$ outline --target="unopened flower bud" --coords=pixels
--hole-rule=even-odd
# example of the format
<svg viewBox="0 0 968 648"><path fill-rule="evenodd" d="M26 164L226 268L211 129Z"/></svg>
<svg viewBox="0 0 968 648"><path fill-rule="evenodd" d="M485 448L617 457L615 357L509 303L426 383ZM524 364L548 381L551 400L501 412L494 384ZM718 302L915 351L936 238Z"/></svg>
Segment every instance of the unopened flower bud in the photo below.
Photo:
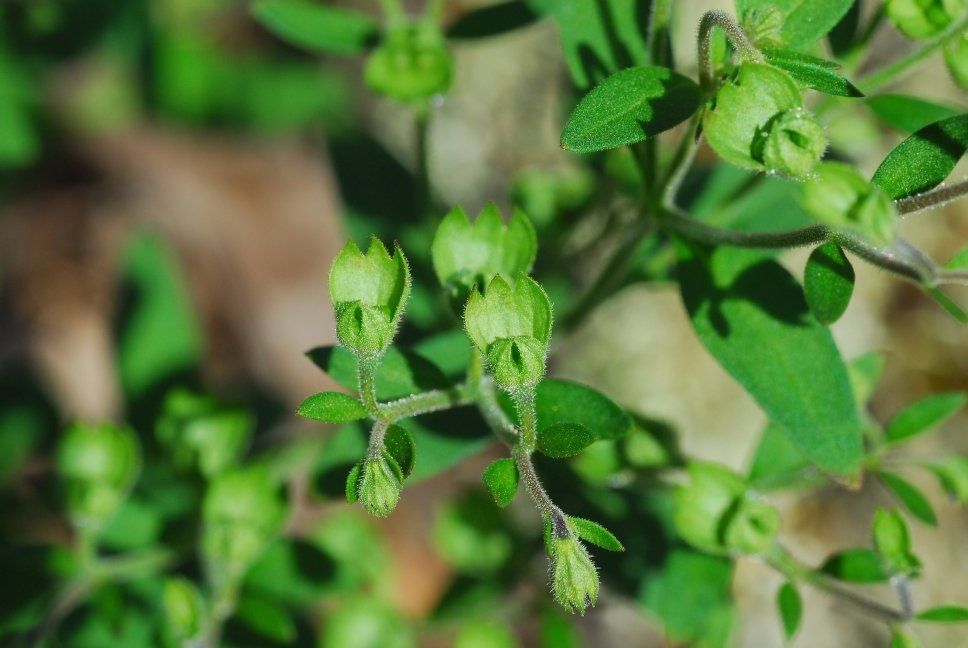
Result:
<svg viewBox="0 0 968 648"><path fill-rule="evenodd" d="M399 468L391 458L383 454L379 456L365 459L360 473L357 489L357 498L366 511L375 516L386 517L393 511L399 499L402 486L403 476Z"/></svg>
<svg viewBox="0 0 968 648"><path fill-rule="evenodd" d="M519 336L512 338L500 338L490 345L487 351L487 364L491 367L495 380L502 388L510 390L537 384L545 374L545 362L546 344L530 336Z"/></svg>
<svg viewBox="0 0 968 648"><path fill-rule="evenodd" d="M574 535L570 533L564 537L556 537L552 539L552 587L555 598L566 610L583 614L587 608L596 605L600 587L597 570L587 551Z"/></svg>
<svg viewBox="0 0 968 648"><path fill-rule="evenodd" d="M768 130L764 134L758 157L767 168L777 171L789 177L798 178L806 177L822 157L826 146L826 135L824 129L807 110L800 108L786 111L778 115L770 122Z"/></svg>
<svg viewBox="0 0 968 648"><path fill-rule="evenodd" d="M780 516L776 509L765 501L745 497L739 504L735 511L729 518L725 533L725 543L729 549L745 553L754 554L762 552L769 548L772 544L780 527Z"/></svg>
<svg viewBox="0 0 968 648"><path fill-rule="evenodd" d="M453 70L453 62L443 37L435 27L419 23L396 27L387 36L383 44L376 48L366 64L365 81L375 92L400 101L410 101L424 99L447 91L450 87Z"/></svg>
<svg viewBox="0 0 968 648"><path fill-rule="evenodd" d="M941 33L968 10L968 0L887 0L885 4L886 14L891 23L911 39L918 40L924 40L933 38Z"/></svg>
<svg viewBox="0 0 968 648"><path fill-rule="evenodd" d="M162 602L169 630L177 640L182 641L196 636L203 626L205 614L205 602L200 593L193 583L184 577L167 578L164 584Z"/></svg>
<svg viewBox="0 0 968 648"><path fill-rule="evenodd" d="M815 176L804 183L802 204L807 211L820 222L835 228L855 231L876 244L888 245L893 241L895 233L896 211L892 202L884 191L868 182L851 165L835 162L825 162L817 167Z"/></svg>
<svg viewBox="0 0 968 648"><path fill-rule="evenodd" d="M681 487L676 491L675 524L676 528L681 537L696 548L712 553L724 553L728 548L723 535L724 521L738 501L744 496L747 487L742 477L726 467L710 463L696 462L689 465L688 470L690 481L687 485Z"/></svg>
<svg viewBox="0 0 968 648"><path fill-rule="evenodd" d="M782 47L783 43L780 32L786 19L786 14L773 4L765 4L744 13L741 20L743 31L751 41L760 47Z"/></svg>

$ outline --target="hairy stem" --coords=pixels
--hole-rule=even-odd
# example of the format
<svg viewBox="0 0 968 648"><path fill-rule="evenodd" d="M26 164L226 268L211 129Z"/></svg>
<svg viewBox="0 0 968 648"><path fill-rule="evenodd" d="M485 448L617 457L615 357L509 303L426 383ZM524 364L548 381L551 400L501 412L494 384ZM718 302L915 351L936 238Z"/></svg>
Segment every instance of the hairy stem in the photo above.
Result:
<svg viewBox="0 0 968 648"><path fill-rule="evenodd" d="M730 15L724 12L715 10L706 12L700 20L698 41L699 55L699 69L701 86L708 94L714 90L714 71L712 67L711 37L713 28L718 27L724 31L736 50L742 57L757 61L763 60L762 54L748 39L743 31Z"/></svg>
<svg viewBox="0 0 968 648"><path fill-rule="evenodd" d="M491 378L485 378L480 382L476 403L481 414L485 421L499 439L508 446L512 448L518 444L519 434L515 425L508 417L497 400L497 390Z"/></svg>
<svg viewBox="0 0 968 648"><path fill-rule="evenodd" d="M905 215L945 204L958 198L968 195L968 179L961 182L942 187L895 201L895 205L899 214Z"/></svg>
<svg viewBox="0 0 968 648"><path fill-rule="evenodd" d="M380 457L384 447L386 433L391 423L386 419L379 419L374 424L369 435L369 440L367 452L367 459L376 459Z"/></svg>
<svg viewBox="0 0 968 648"><path fill-rule="evenodd" d="M549 517L553 528L559 535L562 529L567 530L567 525L564 514L559 507L555 505L541 483L533 464L530 453L526 451L519 444L511 452L520 476L531 498L543 516Z"/></svg>
<svg viewBox="0 0 968 648"><path fill-rule="evenodd" d="M536 448L537 436L537 418L535 400L535 391L533 387L513 390L510 394L514 403L520 424L520 437L518 445L526 452L530 454Z"/></svg>
<svg viewBox="0 0 968 648"><path fill-rule="evenodd" d="M933 54L951 40L961 35L968 26L968 16L954 22L947 29L934 39L922 45L905 56L882 68L873 72L860 80L859 87L867 94L871 94L893 81Z"/></svg>
<svg viewBox="0 0 968 648"><path fill-rule="evenodd" d="M378 405L381 418L391 422L437 411L444 410L469 404L473 402L473 395L466 385L459 385L446 389L439 389L426 391L393 401Z"/></svg>
<svg viewBox="0 0 968 648"><path fill-rule="evenodd" d="M746 232L717 227L700 222L679 209L667 209L661 222L665 228L693 241L708 245L725 245L737 247L768 249L797 247L825 241L829 235L826 227L818 225L792 230L772 232Z"/></svg>
<svg viewBox="0 0 968 648"><path fill-rule="evenodd" d="M358 388L362 403L370 416L374 418L380 418L379 404L376 397L375 379L378 362L378 358L371 356L357 355L357 368Z"/></svg>
<svg viewBox="0 0 968 648"><path fill-rule="evenodd" d="M664 187L662 195L662 205L666 207L673 207L680 187L691 165L700 141L700 137L697 132L702 112L700 109L690 120L675 152L668 168L662 179L660 186Z"/></svg>

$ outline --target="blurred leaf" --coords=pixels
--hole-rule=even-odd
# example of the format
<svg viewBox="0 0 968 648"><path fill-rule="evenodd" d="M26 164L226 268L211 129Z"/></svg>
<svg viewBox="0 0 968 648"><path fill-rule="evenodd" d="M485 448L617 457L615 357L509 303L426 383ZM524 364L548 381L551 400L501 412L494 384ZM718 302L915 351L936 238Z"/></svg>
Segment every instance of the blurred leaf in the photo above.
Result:
<svg viewBox="0 0 968 648"><path fill-rule="evenodd" d="M856 402L863 407L871 398L881 378L886 360L882 352L872 351L863 354L853 359L848 362L848 372Z"/></svg>
<svg viewBox="0 0 968 648"><path fill-rule="evenodd" d="M468 366L470 355L470 343L464 331L460 329L455 329L442 333L424 338L411 349L438 367L447 378L456 381L464 376Z"/></svg>
<svg viewBox="0 0 968 648"><path fill-rule="evenodd" d="M937 526L936 516L930 503L920 490L907 481L896 474L880 470L877 475L885 485L914 517L931 526Z"/></svg>
<svg viewBox="0 0 968 648"><path fill-rule="evenodd" d="M364 51L378 36L379 28L375 22L366 15L336 7L323 5L303 0L260 0L252 5L252 15L275 35L297 46L319 53L354 54Z"/></svg>
<svg viewBox="0 0 968 648"><path fill-rule="evenodd" d="M581 153L605 150L641 141L671 128L687 119L699 108L700 93L697 85L689 79L662 67L635 67L613 74L584 96L566 123L561 138L561 148Z"/></svg>
<svg viewBox="0 0 968 648"><path fill-rule="evenodd" d="M331 589L335 568L332 558L311 543L297 539L279 538L271 544L246 574L244 587L246 592L252 595L301 606L312 604Z"/></svg>
<svg viewBox="0 0 968 648"><path fill-rule="evenodd" d="M121 506L118 511L108 522L98 538L103 547L118 551L124 551L147 546L157 541L163 528L163 519L159 512L148 503L136 497L130 497Z"/></svg>
<svg viewBox="0 0 968 648"><path fill-rule="evenodd" d="M483 474L483 483L498 507L505 508L513 499L517 490L519 478L517 467L513 459L509 458L500 458L488 465Z"/></svg>
<svg viewBox="0 0 968 648"><path fill-rule="evenodd" d="M474 39L491 37L507 33L532 24L539 16L522 0L509 0L501 3L476 8L465 12L452 24L447 29L447 37L453 39Z"/></svg>
<svg viewBox="0 0 968 648"><path fill-rule="evenodd" d="M968 457L960 456L948 456L925 466L933 472L947 494L960 504L968 503Z"/></svg>
<svg viewBox="0 0 968 648"><path fill-rule="evenodd" d="M853 0L736 0L737 15L744 17L754 10L769 6L772 6L781 11L784 17L779 36L785 46L797 49L805 49L820 40L837 25L853 4Z"/></svg>
<svg viewBox="0 0 968 648"><path fill-rule="evenodd" d="M849 483L859 481L863 453L860 423L846 368L829 331L811 316L799 285L780 264L754 252L729 248L709 249L682 243L680 247L679 273L682 296L697 335L713 356L754 398L774 422L782 426L805 455L820 468Z"/></svg>
<svg viewBox="0 0 968 648"><path fill-rule="evenodd" d="M48 422L45 415L39 408L27 403L10 403L12 404L0 406L0 489L6 487L17 475L20 469L42 438Z"/></svg>
<svg viewBox="0 0 968 648"><path fill-rule="evenodd" d="M590 430L581 425L573 423L556 423L540 430L537 437L537 449L547 456L554 458L568 458L576 455L596 440Z"/></svg>
<svg viewBox="0 0 968 648"><path fill-rule="evenodd" d="M781 619L786 639L790 640L796 632L800 624L802 613L802 600L800 595L794 584L790 582L785 582L778 591L777 596L777 604Z"/></svg>
<svg viewBox="0 0 968 648"><path fill-rule="evenodd" d="M906 440L925 432L939 425L952 416L968 402L968 396L963 392L950 392L929 396L907 406L893 417L885 429L885 437L888 443L895 443Z"/></svg>
<svg viewBox="0 0 968 648"><path fill-rule="evenodd" d="M437 513L433 534L434 544L441 556L449 563L461 571L477 574L486 574L494 571L506 562L513 552L514 544L501 511L480 491L467 491L456 500L442 505Z"/></svg>
<svg viewBox="0 0 968 648"><path fill-rule="evenodd" d="M22 167L34 161L40 153L41 147L40 135L34 124L33 107L35 90L31 76L24 70L19 68L17 61L0 49L0 167Z"/></svg>
<svg viewBox="0 0 968 648"><path fill-rule="evenodd" d="M829 95L849 97L860 97L864 94L855 87L852 83L837 72L838 64L801 53L784 50L766 50L766 57L771 64L788 72L797 82Z"/></svg>
<svg viewBox="0 0 968 648"><path fill-rule="evenodd" d="M494 620L466 621L458 632L453 644L453 648L515 648L519 645L510 627L500 621Z"/></svg>
<svg viewBox="0 0 968 648"><path fill-rule="evenodd" d="M556 608L547 607L541 612L539 629L540 639L539 648L582 648L582 639L572 621Z"/></svg>
<svg viewBox="0 0 968 648"><path fill-rule="evenodd" d="M818 469L811 464L790 437L780 426L770 423L764 428L755 452L749 474L749 479L752 485L759 490L768 490L792 488L804 488L825 482L825 479Z"/></svg>
<svg viewBox="0 0 968 648"><path fill-rule="evenodd" d="M875 115L894 129L906 134L911 134L933 123L958 115L962 111L954 107L936 103L916 97L896 94L883 94L869 97L865 99L865 103Z"/></svg>
<svg viewBox="0 0 968 648"><path fill-rule="evenodd" d="M910 576L915 574L919 571L921 564L919 559L911 553L908 528L903 519L897 511L889 511L882 509L878 509L875 514L872 526L872 536L875 548L883 560L884 565L890 576L899 575Z"/></svg>
<svg viewBox="0 0 968 648"><path fill-rule="evenodd" d="M291 614L284 606L266 598L249 595L241 596L235 611L235 614L246 626L259 635L279 643L286 644L292 643L296 637L297 629Z"/></svg>
<svg viewBox="0 0 968 648"><path fill-rule="evenodd" d="M965 247L953 256L944 266L947 269L968 269L968 247Z"/></svg>
<svg viewBox="0 0 968 648"><path fill-rule="evenodd" d="M830 556L818 570L844 582L865 583L876 583L888 581L888 575L884 570L881 559L877 552L866 548L855 548L841 551Z"/></svg>
<svg viewBox="0 0 968 648"><path fill-rule="evenodd" d="M298 408L297 414L309 419L334 424L349 422L367 417L367 411L358 399L341 392L321 392L306 398Z"/></svg>
<svg viewBox="0 0 968 648"><path fill-rule="evenodd" d="M397 463L405 477L409 477L413 471L414 465L417 457L414 438L409 431L397 425L390 425L386 432L385 441L385 447L387 451Z"/></svg>
<svg viewBox="0 0 968 648"><path fill-rule="evenodd" d="M855 276L853 268L843 251L836 243L828 242L814 249L807 262L804 275L804 294L810 309L819 322L825 325L829 325L837 321L846 310L853 292Z"/></svg>
<svg viewBox="0 0 968 648"><path fill-rule="evenodd" d="M920 621L950 623L957 623L968 622L968 608L957 606L939 606L922 611L915 615L915 619Z"/></svg>
<svg viewBox="0 0 968 648"><path fill-rule="evenodd" d="M406 622L384 602L377 598L356 598L340 600L341 606L327 615L326 623L318 644L319 648L415 648L416 644L412 631Z"/></svg>
<svg viewBox="0 0 968 648"><path fill-rule="evenodd" d="M923 645L915 635L902 626L896 624L892 629L890 648L923 648Z"/></svg>
<svg viewBox="0 0 968 648"><path fill-rule="evenodd" d="M892 150L874 173L871 182L885 190L890 197L896 200L931 190L945 180L949 176L968 147L968 113L938 121L919 130Z"/></svg>
<svg viewBox="0 0 968 648"><path fill-rule="evenodd" d="M598 523L583 518L568 516L568 521L577 536L585 541L600 547L609 551L620 552L626 550L622 544L614 534Z"/></svg>
<svg viewBox="0 0 968 648"><path fill-rule="evenodd" d="M934 288L923 286L922 289L931 297L950 315L957 321L962 324L968 324L968 314L959 304L954 301L938 288Z"/></svg>
<svg viewBox="0 0 968 648"><path fill-rule="evenodd" d="M449 387L451 383L440 369L424 357L414 352L390 346L381 358L376 377L376 391L378 399L385 401L401 398L424 391ZM351 352L342 347L318 347L306 352L311 361L324 371L339 384L355 392L357 388L357 377L356 360Z"/></svg>
<svg viewBox="0 0 968 648"><path fill-rule="evenodd" d="M617 405L603 394L589 387L569 381L554 379L548 379L539 383L536 392L536 406L539 430L543 430L559 423L569 423L582 426L592 433L594 439L617 439L627 434L632 424L631 418Z"/></svg>

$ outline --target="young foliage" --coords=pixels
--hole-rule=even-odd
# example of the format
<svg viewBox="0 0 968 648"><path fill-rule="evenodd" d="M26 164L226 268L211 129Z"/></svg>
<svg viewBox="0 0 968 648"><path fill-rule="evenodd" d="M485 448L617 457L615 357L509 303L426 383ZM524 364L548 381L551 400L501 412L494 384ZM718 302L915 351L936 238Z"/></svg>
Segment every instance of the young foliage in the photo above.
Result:
<svg viewBox="0 0 968 648"><path fill-rule="evenodd" d="M325 423L338 424L361 419L367 417L367 411L359 400L341 392L322 392L306 398L296 411L299 415L309 419Z"/></svg>
<svg viewBox="0 0 968 648"><path fill-rule="evenodd" d="M744 27L756 27L749 22L754 22L766 12L776 12L777 16L769 18L780 26L774 37L776 45L785 46L797 49L805 49L819 40L837 25L853 4L853 0L736 0L737 12L744 22Z"/></svg>
<svg viewBox="0 0 968 648"><path fill-rule="evenodd" d="M766 50L766 55L769 62L773 65L784 70L798 82L808 87L830 95L848 97L862 97L863 93L850 82L836 71L840 66L836 63L797 52L785 50Z"/></svg>
<svg viewBox="0 0 968 648"><path fill-rule="evenodd" d="M872 534L874 546L881 559L886 571L892 576L914 576L918 574L922 563L911 551L908 528L900 515L897 511L888 511L884 509L878 509L875 514L872 526Z"/></svg>
<svg viewBox="0 0 968 648"><path fill-rule="evenodd" d="M366 15L337 7L324 5L306 0L259 0L252 5L252 15L269 30L289 43L313 52L349 55L358 54L374 43L378 35L378 26Z"/></svg>
<svg viewBox="0 0 968 648"><path fill-rule="evenodd" d="M878 477L891 492L915 518L931 526L936 526L937 518L931 505L922 492L906 480L894 473L885 471L878 471Z"/></svg>
<svg viewBox="0 0 968 648"><path fill-rule="evenodd" d="M846 310L853 292L855 276L853 268L843 251L836 243L830 242L816 248L809 257L804 274L804 295L812 313L821 324L829 325L837 321Z"/></svg>
<svg viewBox="0 0 968 648"><path fill-rule="evenodd" d="M915 617L918 621L948 623L963 623L968 622L968 608L957 606L939 606L919 612Z"/></svg>
<svg viewBox="0 0 968 648"><path fill-rule="evenodd" d="M622 544L613 534L598 523L582 518L569 516L568 523L578 537L585 541L610 551L620 552L625 550Z"/></svg>
<svg viewBox="0 0 968 648"><path fill-rule="evenodd" d="M507 458L494 460L483 472L483 481L485 486L497 505L502 508L506 507L513 499L518 487L519 475L514 460Z"/></svg>
<svg viewBox="0 0 968 648"><path fill-rule="evenodd" d="M857 170L847 164L836 162L825 162L818 165L817 174L804 183L802 205L817 221L840 231L854 232L878 245L888 245L894 240L896 224L896 210L889 197L877 182L868 183Z"/></svg>
<svg viewBox="0 0 968 648"><path fill-rule="evenodd" d="M892 150L875 172L871 182L885 191L891 199L897 200L925 192L939 185L948 177L968 148L968 112L938 121L919 130Z"/></svg>
<svg viewBox="0 0 968 648"><path fill-rule="evenodd" d="M927 397L909 405L895 415L888 424L885 430L885 438L888 443L898 443L928 431L941 424L965 406L968 398L964 392L950 392Z"/></svg>
<svg viewBox="0 0 968 648"><path fill-rule="evenodd" d="M780 615L785 636L788 641L795 635L800 625L802 614L802 599L795 585L790 582L786 582L780 588L777 593L777 605Z"/></svg>
<svg viewBox="0 0 968 648"><path fill-rule="evenodd" d="M841 551L829 557L819 568L820 572L846 582L859 583L877 583L886 582L890 576L885 570L881 556L875 550L864 548L855 548Z"/></svg>

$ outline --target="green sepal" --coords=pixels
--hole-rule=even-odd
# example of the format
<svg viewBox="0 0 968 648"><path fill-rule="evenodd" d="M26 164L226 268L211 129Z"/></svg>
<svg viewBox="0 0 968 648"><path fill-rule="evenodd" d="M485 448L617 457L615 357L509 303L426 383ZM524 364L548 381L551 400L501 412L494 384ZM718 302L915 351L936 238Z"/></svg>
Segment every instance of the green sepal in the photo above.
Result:
<svg viewBox="0 0 968 648"><path fill-rule="evenodd" d="M600 586L597 570L586 549L572 533L564 537L551 539L552 555L552 591L559 604L571 613L577 612L583 615L587 608L594 606L597 602Z"/></svg>
<svg viewBox="0 0 968 648"><path fill-rule="evenodd" d="M888 245L893 242L895 234L896 211L891 200L883 190L867 181L852 166L838 162L824 162L816 167L816 175L807 180L802 187L802 205L817 221L836 229L854 231L877 245Z"/></svg>
<svg viewBox="0 0 968 648"><path fill-rule="evenodd" d="M520 336L512 338L500 338L488 346L485 360L492 372L497 383L505 389L516 389L536 385L545 374L545 357L547 345L530 336Z"/></svg>
<svg viewBox="0 0 968 648"><path fill-rule="evenodd" d="M345 493L347 502L353 504L357 502L359 497L359 492L358 494L362 463L357 463L352 467L347 476L345 487Z"/></svg>
<svg viewBox="0 0 968 648"><path fill-rule="evenodd" d="M404 102L424 100L447 91L451 84L453 73L453 59L447 48L445 39L435 25L424 22L396 26L387 34L383 43L373 51L366 64L364 75L367 85L377 93Z"/></svg>
<svg viewBox="0 0 968 648"><path fill-rule="evenodd" d="M570 528L579 538L604 549L615 552L624 552L625 548L615 535L598 523L583 518L568 516L567 520Z"/></svg>
<svg viewBox="0 0 968 648"><path fill-rule="evenodd" d="M889 511L879 508L875 514L872 526L872 537L875 548L882 559L887 572L892 575L910 577L916 576L921 570L921 561L911 553L909 534L906 524L900 514L896 511Z"/></svg>
<svg viewBox="0 0 968 648"><path fill-rule="evenodd" d="M395 459L386 452L382 452L379 456L366 458L363 462L357 490L358 500L365 510L374 516L386 517L392 512L398 502L402 486L403 474L401 468Z"/></svg>

